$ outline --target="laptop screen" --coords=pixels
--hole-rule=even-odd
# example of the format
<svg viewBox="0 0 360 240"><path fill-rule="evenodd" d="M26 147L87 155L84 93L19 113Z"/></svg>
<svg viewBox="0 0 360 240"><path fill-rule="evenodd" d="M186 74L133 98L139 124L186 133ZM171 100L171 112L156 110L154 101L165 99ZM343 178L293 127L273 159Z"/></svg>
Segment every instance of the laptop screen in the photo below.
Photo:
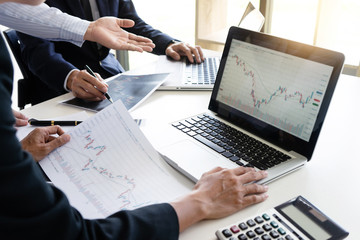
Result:
<svg viewBox="0 0 360 240"><path fill-rule="evenodd" d="M276 37L239 28L234 27L230 29L221 62L209 107L209 109L242 128L282 148L299 152L310 159L330 102L331 97L343 64L344 58L342 54Z"/></svg>
<svg viewBox="0 0 360 240"><path fill-rule="evenodd" d="M238 110L306 141L309 141L322 101L323 97L333 70L332 66L312 61L244 42L234 39L233 38L220 84L216 100L232 107Z"/></svg>

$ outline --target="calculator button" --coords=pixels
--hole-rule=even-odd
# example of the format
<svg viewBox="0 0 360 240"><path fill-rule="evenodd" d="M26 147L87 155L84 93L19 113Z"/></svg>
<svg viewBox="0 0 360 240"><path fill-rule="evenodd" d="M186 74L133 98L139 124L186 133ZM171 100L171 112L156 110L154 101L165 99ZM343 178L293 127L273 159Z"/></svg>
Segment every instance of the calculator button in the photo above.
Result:
<svg viewBox="0 0 360 240"><path fill-rule="evenodd" d="M232 234L229 229L226 229L222 231L223 235L228 238L228 237L232 236Z"/></svg>
<svg viewBox="0 0 360 240"><path fill-rule="evenodd" d="M274 230L270 232L271 237L275 238L279 237L279 235L277 231Z"/></svg>
<svg viewBox="0 0 360 240"><path fill-rule="evenodd" d="M267 220L266 221L270 220L270 218L266 213L262 215L263 219Z"/></svg>
<svg viewBox="0 0 360 240"><path fill-rule="evenodd" d="M265 224L264 223L263 228L265 231L269 231L272 230L271 226L269 224Z"/></svg>
<svg viewBox="0 0 360 240"><path fill-rule="evenodd" d="M268 235L266 234L262 236L262 240L271 240L271 237Z"/></svg>
<svg viewBox="0 0 360 240"><path fill-rule="evenodd" d="M248 226L252 227L256 225L256 223L251 219L246 222Z"/></svg>
<svg viewBox="0 0 360 240"><path fill-rule="evenodd" d="M249 227L244 223L240 223L239 226L239 227L241 230L245 230Z"/></svg>
<svg viewBox="0 0 360 240"><path fill-rule="evenodd" d="M286 232L283 228L279 228L278 231L281 235L285 235L286 233Z"/></svg>
<svg viewBox="0 0 360 240"><path fill-rule="evenodd" d="M257 235L251 230L250 230L245 234L250 238L253 238Z"/></svg>
<svg viewBox="0 0 360 240"><path fill-rule="evenodd" d="M245 234L240 234L238 237L239 240L247 240L248 239Z"/></svg>
<svg viewBox="0 0 360 240"><path fill-rule="evenodd" d="M259 216L258 216L254 219L255 221L256 222L259 224L264 222L264 220Z"/></svg>
<svg viewBox="0 0 360 240"><path fill-rule="evenodd" d="M286 238L284 239L289 240L293 240L293 238L289 235L288 235L284 237Z"/></svg>
<svg viewBox="0 0 360 240"><path fill-rule="evenodd" d="M240 232L240 229L235 225L230 228L230 229L233 233L237 233Z"/></svg>
<svg viewBox="0 0 360 240"><path fill-rule="evenodd" d="M273 221L270 223L273 228L277 228L278 226L277 222Z"/></svg>
<svg viewBox="0 0 360 240"><path fill-rule="evenodd" d="M259 235L263 234L264 232L264 230L262 228L258 227L253 230Z"/></svg>

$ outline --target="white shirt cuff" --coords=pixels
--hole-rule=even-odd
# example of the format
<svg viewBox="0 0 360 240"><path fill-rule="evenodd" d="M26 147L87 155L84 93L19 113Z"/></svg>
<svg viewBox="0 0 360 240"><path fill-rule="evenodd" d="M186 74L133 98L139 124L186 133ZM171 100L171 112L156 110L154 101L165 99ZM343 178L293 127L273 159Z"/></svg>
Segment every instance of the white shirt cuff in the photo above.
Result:
<svg viewBox="0 0 360 240"><path fill-rule="evenodd" d="M70 75L73 71L77 70L79 69L74 69L70 71L67 75L64 82L64 88L67 92L71 92L71 90L67 88L67 82Z"/></svg>

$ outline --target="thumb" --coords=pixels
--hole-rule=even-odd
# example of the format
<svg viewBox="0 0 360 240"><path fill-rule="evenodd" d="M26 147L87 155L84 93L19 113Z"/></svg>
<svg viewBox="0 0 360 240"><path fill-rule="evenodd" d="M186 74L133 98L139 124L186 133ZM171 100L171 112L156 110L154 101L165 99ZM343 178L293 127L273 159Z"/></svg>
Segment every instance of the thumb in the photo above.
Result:
<svg viewBox="0 0 360 240"><path fill-rule="evenodd" d="M132 20L128 19L117 19L117 24L122 28L126 28L133 27L135 24L136 23Z"/></svg>
<svg viewBox="0 0 360 240"><path fill-rule="evenodd" d="M70 141L70 135L66 134L62 134L62 135L56 138L49 142L48 143L48 144L52 150L53 150L65 144Z"/></svg>

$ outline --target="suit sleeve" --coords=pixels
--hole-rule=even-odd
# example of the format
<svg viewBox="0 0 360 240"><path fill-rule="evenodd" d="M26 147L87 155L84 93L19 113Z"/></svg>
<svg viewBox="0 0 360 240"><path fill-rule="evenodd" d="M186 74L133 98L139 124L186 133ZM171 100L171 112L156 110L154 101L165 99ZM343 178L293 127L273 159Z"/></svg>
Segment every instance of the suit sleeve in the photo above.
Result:
<svg viewBox="0 0 360 240"><path fill-rule="evenodd" d="M55 44L51 41L34 37L28 35L23 33L17 32L21 45L22 57L24 61L27 65L30 71L36 75L42 82L60 94L65 93L64 84L65 79L67 74L72 70L77 68L69 62L64 59L61 54L55 51Z"/></svg>
<svg viewBox="0 0 360 240"><path fill-rule="evenodd" d="M0 145L0 231L1 239L105 239L178 239L178 220L174 209L168 204L161 204L149 206L132 211L120 211L104 219L90 220L84 219L78 211L70 205L65 195L59 189L50 186L45 182L39 169L30 154L22 150L21 145L16 136L15 121L11 109L12 73L11 61L3 39L0 38Z"/></svg>
<svg viewBox="0 0 360 240"><path fill-rule="evenodd" d="M159 55L164 55L167 47L174 38L160 31L155 29L139 17L134 6L133 2L130 0L126 0L124 1L119 1L123 3L119 5L119 13L118 18L124 18L131 19L135 21L135 25L131 28L127 28L126 30L132 33L146 37L152 39L156 46L153 50L152 53Z"/></svg>

